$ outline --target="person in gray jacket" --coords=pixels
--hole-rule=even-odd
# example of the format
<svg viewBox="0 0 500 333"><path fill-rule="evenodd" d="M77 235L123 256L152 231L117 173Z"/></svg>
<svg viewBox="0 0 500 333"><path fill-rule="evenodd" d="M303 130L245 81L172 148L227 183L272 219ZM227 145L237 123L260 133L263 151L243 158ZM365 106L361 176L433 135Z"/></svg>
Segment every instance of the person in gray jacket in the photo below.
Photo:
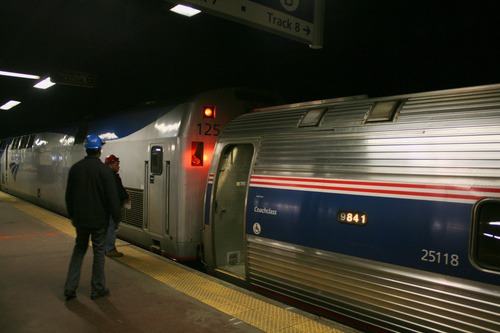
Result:
<svg viewBox="0 0 500 333"><path fill-rule="evenodd" d="M64 296L67 301L76 297L76 291L78 287L83 260L88 247L89 240L91 238L94 256L93 260L91 284L91 299L95 300L102 297L109 295L110 291L106 287L104 269L106 234L110 216L117 221L121 221L121 204L119 198L114 174L100 159L103 142L97 135L91 134L86 139L84 145L87 156L73 165L69 172L65 197L68 214L76 231L76 240L67 275L65 285Z"/></svg>

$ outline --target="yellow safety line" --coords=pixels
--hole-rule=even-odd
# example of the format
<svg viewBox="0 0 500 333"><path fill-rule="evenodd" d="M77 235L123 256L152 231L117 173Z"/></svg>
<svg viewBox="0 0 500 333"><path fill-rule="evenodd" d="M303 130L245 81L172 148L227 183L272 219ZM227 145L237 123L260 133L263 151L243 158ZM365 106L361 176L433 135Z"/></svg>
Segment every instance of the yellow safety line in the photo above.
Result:
<svg viewBox="0 0 500 333"><path fill-rule="evenodd" d="M339 324L334 324L343 328L340 330L277 306L265 302L237 290L225 286L219 282L214 282L211 277L204 276L200 273L188 270L184 266L153 254L140 251L129 246L123 246L129 244L117 240L120 251L124 253L123 257L115 259L137 270L218 310L249 324L266 332L285 333L330 333L357 332L352 329ZM0 191L0 201L8 204L73 237L76 236L74 228L68 219L18 199Z"/></svg>

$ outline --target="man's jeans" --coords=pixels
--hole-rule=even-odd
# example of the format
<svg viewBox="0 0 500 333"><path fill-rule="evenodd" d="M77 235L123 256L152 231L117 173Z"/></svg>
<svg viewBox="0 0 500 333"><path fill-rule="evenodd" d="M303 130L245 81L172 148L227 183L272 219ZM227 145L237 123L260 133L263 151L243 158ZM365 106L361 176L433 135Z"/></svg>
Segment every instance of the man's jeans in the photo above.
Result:
<svg viewBox="0 0 500 333"><path fill-rule="evenodd" d="M94 256L93 259L91 286L91 291L92 295L98 295L105 287L105 276L104 271L105 253L106 229L84 228L76 228L76 242L69 267L65 285L65 291L74 291L78 288L83 260L88 247L89 240L91 237Z"/></svg>
<svg viewBox="0 0 500 333"><path fill-rule="evenodd" d="M107 228L106 243L105 250L106 254L108 252L116 249L115 243L116 241L116 227L115 223L112 218L110 218L109 223L108 230Z"/></svg>

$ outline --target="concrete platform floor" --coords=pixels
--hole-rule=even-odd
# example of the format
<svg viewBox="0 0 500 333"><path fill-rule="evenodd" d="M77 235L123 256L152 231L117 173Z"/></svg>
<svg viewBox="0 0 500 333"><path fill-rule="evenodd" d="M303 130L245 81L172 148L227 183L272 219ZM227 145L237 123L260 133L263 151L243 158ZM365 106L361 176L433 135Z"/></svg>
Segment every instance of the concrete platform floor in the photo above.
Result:
<svg viewBox="0 0 500 333"><path fill-rule="evenodd" d="M229 285L190 269L121 241L118 248L126 255L118 260L106 258L106 280L111 292L110 296L94 301L90 299L90 280L92 260L92 250L90 246L84 261L81 279L76 299L65 302L63 292L65 278L74 242L71 233L73 229L68 220L52 213L24 202L0 191L0 332L10 333L23 332L176 332L188 333L195 332L245 332L316 333L356 332L354 330L297 310L245 290ZM247 303L235 305L221 296L229 295ZM159 267L163 271L149 274L147 267ZM212 290L226 289L222 295ZM61 226L54 229L53 223Z"/></svg>

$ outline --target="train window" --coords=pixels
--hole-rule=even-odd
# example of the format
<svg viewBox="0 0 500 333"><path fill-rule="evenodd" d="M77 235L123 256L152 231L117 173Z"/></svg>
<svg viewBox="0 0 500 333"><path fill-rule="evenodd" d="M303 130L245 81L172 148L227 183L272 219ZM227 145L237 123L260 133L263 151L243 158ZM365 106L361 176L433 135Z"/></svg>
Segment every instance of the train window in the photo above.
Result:
<svg viewBox="0 0 500 333"><path fill-rule="evenodd" d="M320 123L323 118L324 113L326 112L327 108L319 108L321 109L316 109L308 110L307 112L304 116L299 122L298 127L304 127L319 126Z"/></svg>
<svg viewBox="0 0 500 333"><path fill-rule="evenodd" d="M152 146L151 150L150 163L150 171L152 175L161 175L163 170L163 147L159 146Z"/></svg>
<svg viewBox="0 0 500 333"><path fill-rule="evenodd" d="M399 110L403 103L398 100L393 101L379 102L374 104L368 112L365 118L365 123L390 121L394 120L395 116L397 112L395 111Z"/></svg>
<svg viewBox="0 0 500 333"><path fill-rule="evenodd" d="M27 146L27 148L31 148L33 146L36 136L37 135L34 134L30 135Z"/></svg>
<svg viewBox="0 0 500 333"><path fill-rule="evenodd" d="M23 136L21 139L20 146L19 144L19 149L23 149L27 147L27 143L28 143L29 136Z"/></svg>
<svg viewBox="0 0 500 333"><path fill-rule="evenodd" d="M21 138L17 137L16 138L15 137L11 146L11 149L18 149L19 139Z"/></svg>
<svg viewBox="0 0 500 333"><path fill-rule="evenodd" d="M200 142L194 141L192 142L191 161L191 166L203 166L204 158L204 142Z"/></svg>
<svg viewBox="0 0 500 333"><path fill-rule="evenodd" d="M474 208L473 223L471 257L476 265L482 268L496 271L500 271L500 199L484 199L479 201Z"/></svg>

